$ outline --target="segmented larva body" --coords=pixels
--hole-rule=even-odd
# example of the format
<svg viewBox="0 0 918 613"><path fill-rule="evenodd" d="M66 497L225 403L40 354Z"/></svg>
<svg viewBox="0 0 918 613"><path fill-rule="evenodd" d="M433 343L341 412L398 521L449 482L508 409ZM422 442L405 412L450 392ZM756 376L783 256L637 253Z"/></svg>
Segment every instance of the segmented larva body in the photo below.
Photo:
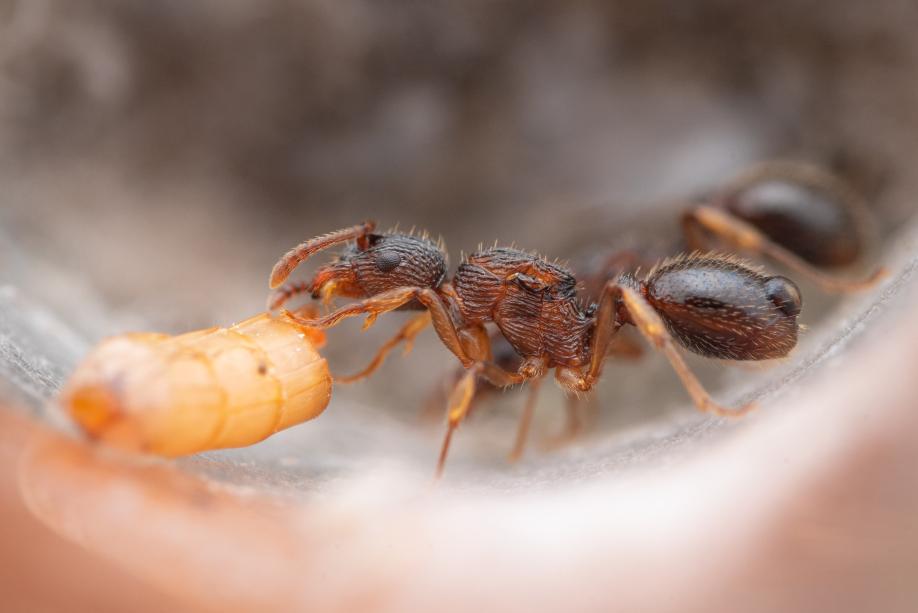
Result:
<svg viewBox="0 0 918 613"><path fill-rule="evenodd" d="M88 435L120 447L168 456L177 456L201 451L253 444L279 431L317 416L329 403L332 382L326 361L315 348L325 343L322 332L302 327L284 315L261 314L228 328L215 328L174 336L151 333L131 333L107 339L94 349L76 370L62 392L62 404Z"/></svg>

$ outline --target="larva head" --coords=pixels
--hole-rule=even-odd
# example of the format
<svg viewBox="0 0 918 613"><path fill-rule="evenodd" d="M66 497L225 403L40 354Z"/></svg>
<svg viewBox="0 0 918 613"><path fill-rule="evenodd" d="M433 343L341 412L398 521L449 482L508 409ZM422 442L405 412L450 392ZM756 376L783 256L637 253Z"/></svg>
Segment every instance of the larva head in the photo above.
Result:
<svg viewBox="0 0 918 613"><path fill-rule="evenodd" d="M768 277L730 256L707 254L681 257L665 262L651 273L641 285L643 295L663 320L672 335L687 349L703 356L736 360L759 360L783 357L796 345L798 329L797 317L801 308L801 297L797 286L787 278L776 276Z"/></svg>
<svg viewBox="0 0 918 613"><path fill-rule="evenodd" d="M436 288L443 282L447 271L446 257L440 245L423 236L394 233L390 234L368 234L364 239L349 247L334 261L319 268L311 284L313 298L340 296L363 298L401 287L413 287Z"/></svg>

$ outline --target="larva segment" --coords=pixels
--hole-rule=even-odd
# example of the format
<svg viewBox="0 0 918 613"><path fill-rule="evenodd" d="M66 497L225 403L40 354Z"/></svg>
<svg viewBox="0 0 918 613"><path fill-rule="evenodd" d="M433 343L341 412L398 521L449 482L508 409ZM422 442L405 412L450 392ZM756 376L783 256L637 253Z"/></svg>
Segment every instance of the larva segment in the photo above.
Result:
<svg viewBox="0 0 918 613"><path fill-rule="evenodd" d="M325 342L322 332L303 328L287 317L262 314L228 328L214 328L178 336L155 334L126 334L103 341L75 371L62 393L62 404L89 436L123 448L172 457L201 451L254 444L276 432L315 417L327 406L331 393L331 380L326 362L315 348Z"/></svg>

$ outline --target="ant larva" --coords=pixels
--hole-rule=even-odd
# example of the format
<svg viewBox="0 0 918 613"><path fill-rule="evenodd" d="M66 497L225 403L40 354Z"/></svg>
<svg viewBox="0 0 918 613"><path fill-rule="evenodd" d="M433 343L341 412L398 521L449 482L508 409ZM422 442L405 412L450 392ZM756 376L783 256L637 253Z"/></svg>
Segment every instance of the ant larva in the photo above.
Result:
<svg viewBox="0 0 918 613"><path fill-rule="evenodd" d="M713 253L688 255L665 260L641 279L628 274L604 284L598 303L583 306L577 296L575 276L565 268L518 249L497 247L474 252L462 262L451 280L447 278L446 256L441 246L426 238L397 232L377 233L371 221L306 241L285 254L273 268L269 285L277 289L300 263L320 250L353 241L336 260L319 268L310 282L279 287L269 299L270 308L278 308L295 295L308 292L315 298L346 297L360 299L319 318L287 314L302 325L325 329L349 317L367 315L365 326L372 325L379 314L398 309L420 310L381 351L381 355L401 339L410 340L430 322L444 345L457 357L466 370L448 399L448 425L437 465L437 475L441 475L454 431L466 415L479 377L499 388L522 383L537 386L551 368L557 382L564 389L575 394L591 391L599 378L612 341L624 325L635 325L650 343L665 354L699 410L722 416L739 416L754 408L751 402L732 410L715 403L686 365L676 344L702 356L738 360L761 360L785 356L796 344L801 297L795 283L781 276L765 276L734 256ZM486 324L494 324L522 360L517 370L508 370L493 360ZM380 355L360 376L368 376L382 360Z"/></svg>
<svg viewBox="0 0 918 613"><path fill-rule="evenodd" d="M175 336L152 333L126 334L106 339L86 357L70 378L61 395L61 403L90 437L126 449L173 457L208 450L251 445L277 432L317 416L327 407L331 393L331 381L326 360L315 350L325 342L323 332L301 326L291 319L261 314L228 328L212 328Z"/></svg>

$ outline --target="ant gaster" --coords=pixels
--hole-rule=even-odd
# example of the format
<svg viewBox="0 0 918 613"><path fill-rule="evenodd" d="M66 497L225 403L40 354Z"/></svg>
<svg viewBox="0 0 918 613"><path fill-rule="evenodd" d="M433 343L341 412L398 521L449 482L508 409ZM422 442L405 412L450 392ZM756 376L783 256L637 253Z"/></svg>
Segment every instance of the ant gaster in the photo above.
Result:
<svg viewBox="0 0 918 613"><path fill-rule="evenodd" d="M576 294L576 280L570 271L527 252L497 247L475 252L459 265L452 281L446 278L446 257L442 247L426 238L395 232L378 234L372 221L306 241L280 258L270 277L271 288L280 286L299 263L321 250L337 244L354 241L336 260L319 268L310 283L286 286L275 293L268 306L278 308L295 294L309 292L315 298L341 296L360 299L319 318L290 314L303 325L325 329L348 317L366 315L370 326L379 314L397 309L426 310L408 323L380 354L401 340L409 341L430 322L441 340L467 369L449 397L447 430L438 462L437 475L443 470L453 432L466 415L479 377L498 387L539 381L553 368L558 385L574 394L591 390L599 378L613 337L623 325L635 325L653 346L664 352L699 410L722 416L742 415L753 408L751 402L732 411L715 403L686 365L675 344L704 356L737 360L758 360L783 357L796 345L801 296L793 282L781 276L768 277L731 256L694 254L664 261L642 279L627 275L605 284L598 302L583 308ZM510 372L493 361L486 326L492 322L522 359L518 369ZM361 376L367 376L382 360L380 355Z"/></svg>

